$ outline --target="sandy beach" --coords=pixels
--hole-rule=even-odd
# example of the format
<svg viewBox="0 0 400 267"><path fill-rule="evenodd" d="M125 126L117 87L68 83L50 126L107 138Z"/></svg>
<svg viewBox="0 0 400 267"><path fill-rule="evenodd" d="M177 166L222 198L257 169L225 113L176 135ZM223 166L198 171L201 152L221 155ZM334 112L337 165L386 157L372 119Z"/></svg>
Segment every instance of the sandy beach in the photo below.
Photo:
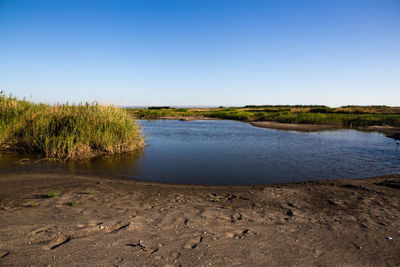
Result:
<svg viewBox="0 0 400 267"><path fill-rule="evenodd" d="M200 186L174 185L140 182L129 180L46 173L21 173L0 175L0 265L5 266L214 266L341 266L398 266L400 262L400 175L354 180L328 180L276 185L254 186ZM50 191L57 192L54 197L47 196Z"/></svg>

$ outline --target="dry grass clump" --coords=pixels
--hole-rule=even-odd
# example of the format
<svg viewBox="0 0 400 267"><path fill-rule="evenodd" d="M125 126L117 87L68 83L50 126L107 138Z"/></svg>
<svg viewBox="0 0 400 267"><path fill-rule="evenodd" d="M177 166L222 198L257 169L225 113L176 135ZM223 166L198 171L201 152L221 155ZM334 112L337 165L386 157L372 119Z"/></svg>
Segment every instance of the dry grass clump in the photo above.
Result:
<svg viewBox="0 0 400 267"><path fill-rule="evenodd" d="M107 106L96 103L75 105L57 105L51 106L43 104L36 104L23 100L19 100L13 97L0 94L0 148L18 150L30 153L39 153L48 158L64 160L72 160L89 158L102 155L110 155L141 150L144 145L144 139L139 125L125 110L111 105Z"/></svg>

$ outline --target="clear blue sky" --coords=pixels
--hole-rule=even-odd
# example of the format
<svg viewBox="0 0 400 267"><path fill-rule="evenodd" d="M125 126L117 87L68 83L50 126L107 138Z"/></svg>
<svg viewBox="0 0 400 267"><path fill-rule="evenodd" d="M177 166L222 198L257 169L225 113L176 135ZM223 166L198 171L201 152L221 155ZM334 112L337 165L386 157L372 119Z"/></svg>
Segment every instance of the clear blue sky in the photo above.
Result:
<svg viewBox="0 0 400 267"><path fill-rule="evenodd" d="M0 89L19 97L26 97L32 101L49 103L66 102L97 101L119 105L218 105L273 104L322 104L333 106L352 104L368 105L373 104L400 105L400 0L356 0L276 1L228 0L190 1L148 0L126 1L52 1L0 0Z"/></svg>

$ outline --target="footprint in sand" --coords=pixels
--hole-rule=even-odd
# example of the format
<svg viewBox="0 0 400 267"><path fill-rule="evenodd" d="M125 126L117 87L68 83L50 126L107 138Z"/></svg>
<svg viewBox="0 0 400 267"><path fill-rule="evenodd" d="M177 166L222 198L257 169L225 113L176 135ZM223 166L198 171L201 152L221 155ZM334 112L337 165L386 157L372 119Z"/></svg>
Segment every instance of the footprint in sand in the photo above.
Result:
<svg viewBox="0 0 400 267"><path fill-rule="evenodd" d="M51 228L49 227L41 227L36 229L32 231L31 230L31 234L35 235L41 232L43 232Z"/></svg>
<svg viewBox="0 0 400 267"><path fill-rule="evenodd" d="M234 213L231 217L231 221L232 223L237 221L242 220L242 215L239 213Z"/></svg>
<svg viewBox="0 0 400 267"><path fill-rule="evenodd" d="M114 233L126 228L132 225L132 223L130 222L128 223L124 223L116 225L112 230L107 233Z"/></svg>
<svg viewBox="0 0 400 267"><path fill-rule="evenodd" d="M55 249L64 244L70 241L72 239L69 237L61 237L57 239L49 242L49 243L41 248L44 250L51 250Z"/></svg>
<svg viewBox="0 0 400 267"><path fill-rule="evenodd" d="M0 250L0 258L3 258L9 255L9 251L5 250Z"/></svg>
<svg viewBox="0 0 400 267"><path fill-rule="evenodd" d="M241 230L240 231L239 229L232 232L227 232L226 235L228 238L232 238L241 239L245 237L245 236L254 235L255 233L249 229Z"/></svg>
<svg viewBox="0 0 400 267"><path fill-rule="evenodd" d="M188 249L193 249L203 240L202 236L197 236L193 238L186 243L183 248Z"/></svg>

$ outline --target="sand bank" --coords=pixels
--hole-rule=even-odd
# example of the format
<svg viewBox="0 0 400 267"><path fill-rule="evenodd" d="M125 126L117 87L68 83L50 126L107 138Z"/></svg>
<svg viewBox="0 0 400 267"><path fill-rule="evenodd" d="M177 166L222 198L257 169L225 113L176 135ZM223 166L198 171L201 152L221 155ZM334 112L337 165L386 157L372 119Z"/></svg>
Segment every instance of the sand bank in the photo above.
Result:
<svg viewBox="0 0 400 267"><path fill-rule="evenodd" d="M339 125L334 125L312 124L301 124L283 123L267 121L259 121L255 122L250 122L250 124L256 127L267 128L275 129L280 130L290 130L306 132L312 132L326 130L336 130L342 128L344 128Z"/></svg>
<svg viewBox="0 0 400 267"><path fill-rule="evenodd" d="M398 266L400 262L400 175L357 180L332 180L265 186L188 186L148 183L128 180L56 174L37 174L9 174L0 176L0 265L21 266L31 265L72 266L213 266L352 265L373 265ZM50 198L46 193L59 189L57 196Z"/></svg>
<svg viewBox="0 0 400 267"><path fill-rule="evenodd" d="M349 129L353 128L345 128L340 125L314 124L298 124L284 123L265 121L258 121L256 122L248 122L252 125L256 127L267 128L281 130L288 130L306 132L314 132L328 130ZM388 137L395 139L400 140L400 128L393 127L389 126L367 126L363 127L358 127L353 129L364 131L373 131L382 133Z"/></svg>

